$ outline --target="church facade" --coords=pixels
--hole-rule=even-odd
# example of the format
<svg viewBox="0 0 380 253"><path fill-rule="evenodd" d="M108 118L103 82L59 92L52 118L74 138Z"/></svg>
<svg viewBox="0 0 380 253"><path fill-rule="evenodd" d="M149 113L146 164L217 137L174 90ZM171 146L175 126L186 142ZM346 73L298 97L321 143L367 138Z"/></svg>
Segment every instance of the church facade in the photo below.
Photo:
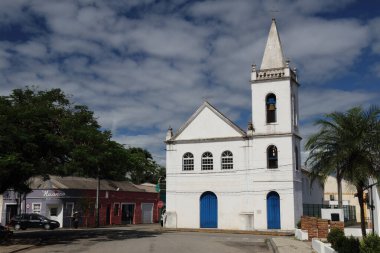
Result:
<svg viewBox="0 0 380 253"><path fill-rule="evenodd" d="M300 139L298 124L298 84L296 72L289 67L289 62L285 61L275 21L273 19L260 69L253 66L251 76L252 108L252 122L249 123L246 131L241 129L209 103L205 101L181 128L175 134L169 129L166 138L166 165L167 173L166 228L211 228L244 230L265 229L276 229L287 230L294 229L302 213L302 174L300 166Z"/></svg>

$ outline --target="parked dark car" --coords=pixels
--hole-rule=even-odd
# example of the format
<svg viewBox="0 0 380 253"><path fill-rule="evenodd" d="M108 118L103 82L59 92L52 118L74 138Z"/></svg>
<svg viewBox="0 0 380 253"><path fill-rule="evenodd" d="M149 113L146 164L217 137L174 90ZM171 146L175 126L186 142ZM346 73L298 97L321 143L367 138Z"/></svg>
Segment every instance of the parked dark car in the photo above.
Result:
<svg viewBox="0 0 380 253"><path fill-rule="evenodd" d="M20 229L24 230L28 228L35 228L54 229L60 227L60 223L54 220L49 219L46 217L38 214L30 213L29 214L25 214L17 215L12 218L10 224L14 227L15 231Z"/></svg>
<svg viewBox="0 0 380 253"><path fill-rule="evenodd" d="M12 237L13 233L13 232L9 230L9 228L4 226L0 224L0 242L4 241L2 240L6 241Z"/></svg>

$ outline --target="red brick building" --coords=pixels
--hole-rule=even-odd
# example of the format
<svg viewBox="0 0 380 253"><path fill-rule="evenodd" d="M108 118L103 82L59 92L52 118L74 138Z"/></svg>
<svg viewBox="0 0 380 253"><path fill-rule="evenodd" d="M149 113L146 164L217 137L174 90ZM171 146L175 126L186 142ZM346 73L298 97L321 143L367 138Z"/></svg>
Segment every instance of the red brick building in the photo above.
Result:
<svg viewBox="0 0 380 253"><path fill-rule="evenodd" d="M33 191L25 196L19 196L13 192L9 191L4 193L4 210L5 218L9 216L9 220L17 211L17 206L21 206L21 213L38 213L61 223L61 227L71 227L74 213L78 211L79 221L79 226L90 227L95 226L96 216L95 206L96 200L96 196L97 180L91 178L50 176L50 180L44 181L40 178L34 178L31 182L31 187ZM135 185L126 181L122 181L100 180L99 205L99 220L101 226L108 225L136 224L147 223L158 223L159 217L157 203L159 200L159 195L155 190L153 184ZM5 224L8 222L4 219Z"/></svg>

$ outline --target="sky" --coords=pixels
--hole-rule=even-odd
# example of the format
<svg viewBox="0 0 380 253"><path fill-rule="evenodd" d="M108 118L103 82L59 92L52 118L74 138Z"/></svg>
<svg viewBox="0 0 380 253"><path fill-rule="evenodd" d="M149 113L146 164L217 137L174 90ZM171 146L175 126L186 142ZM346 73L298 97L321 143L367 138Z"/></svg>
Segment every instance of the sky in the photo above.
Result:
<svg viewBox="0 0 380 253"><path fill-rule="evenodd" d="M95 114L102 127L112 131L114 140L129 146L145 147L159 164L165 164L165 134L170 125L176 132L205 100L205 99L244 130L251 117L251 95L249 79L252 63L260 66L272 17L276 19L285 57L290 60L290 65L297 68L298 78L301 85L299 89L301 134L304 139L317 130L313 122L327 113L347 110L354 106L380 105L380 1L364 0L275 0L261 1L249 0L159 1L149 0L107 1L1 0L0 5L0 95L8 95L13 89L33 86L43 90L61 88L75 103L87 105Z"/></svg>

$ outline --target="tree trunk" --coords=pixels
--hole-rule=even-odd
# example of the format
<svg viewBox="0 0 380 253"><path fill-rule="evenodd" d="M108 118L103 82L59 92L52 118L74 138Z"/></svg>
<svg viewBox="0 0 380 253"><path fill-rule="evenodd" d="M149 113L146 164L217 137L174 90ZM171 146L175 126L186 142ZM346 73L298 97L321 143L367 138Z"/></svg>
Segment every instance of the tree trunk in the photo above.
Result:
<svg viewBox="0 0 380 253"><path fill-rule="evenodd" d="M338 193L338 206L339 208L343 208L342 197L342 179L340 175L339 174L338 172L337 174L337 178L336 176L337 181Z"/></svg>
<svg viewBox="0 0 380 253"><path fill-rule="evenodd" d="M362 188L357 186L358 202L359 200L360 212L361 224L362 236L365 237L366 237L366 229L365 222L364 207L363 190Z"/></svg>

